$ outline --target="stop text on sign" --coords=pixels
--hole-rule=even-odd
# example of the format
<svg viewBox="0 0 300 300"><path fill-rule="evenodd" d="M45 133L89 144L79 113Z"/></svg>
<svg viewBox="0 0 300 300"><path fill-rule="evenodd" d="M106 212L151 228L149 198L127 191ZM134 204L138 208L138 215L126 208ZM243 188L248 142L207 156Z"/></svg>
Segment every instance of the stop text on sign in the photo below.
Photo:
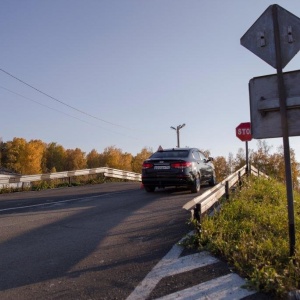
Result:
<svg viewBox="0 0 300 300"><path fill-rule="evenodd" d="M252 139L251 128L251 124L250 122L246 122L244 123L238 124L240 125L236 127L236 135L240 140L245 141L251 141Z"/></svg>
<svg viewBox="0 0 300 300"><path fill-rule="evenodd" d="M251 134L251 130L248 128L240 128L237 130L237 134L240 135L250 135Z"/></svg>

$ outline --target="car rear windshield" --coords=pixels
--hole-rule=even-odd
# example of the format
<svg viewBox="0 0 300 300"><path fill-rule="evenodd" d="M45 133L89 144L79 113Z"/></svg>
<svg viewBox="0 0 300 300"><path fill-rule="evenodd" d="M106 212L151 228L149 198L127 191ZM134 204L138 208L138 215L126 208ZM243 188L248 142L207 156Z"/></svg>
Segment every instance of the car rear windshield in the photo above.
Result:
<svg viewBox="0 0 300 300"><path fill-rule="evenodd" d="M152 158L160 158L158 159L164 158L162 159L171 158L183 158L188 157L189 151L185 150L174 150L170 151L159 151L154 153L151 157Z"/></svg>

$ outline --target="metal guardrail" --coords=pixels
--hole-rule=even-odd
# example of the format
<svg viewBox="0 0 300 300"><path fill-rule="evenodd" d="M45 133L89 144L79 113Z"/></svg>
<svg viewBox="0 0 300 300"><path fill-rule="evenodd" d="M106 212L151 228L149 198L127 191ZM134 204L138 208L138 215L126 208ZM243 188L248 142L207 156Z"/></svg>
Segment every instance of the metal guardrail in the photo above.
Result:
<svg viewBox="0 0 300 300"><path fill-rule="evenodd" d="M105 167L100 168L86 169L80 170L68 171L52 173L47 174L25 175L15 176L17 175L2 175L0 178L0 185L10 184L15 183L29 183L37 181L50 180L56 179L69 178L77 176L91 175L103 173L105 177L111 177L123 179L128 180L141 181L141 174L132 172L114 169Z"/></svg>
<svg viewBox="0 0 300 300"><path fill-rule="evenodd" d="M234 173L230 175L221 182L215 186L199 196L186 203L183 207L184 209L193 211L195 217L200 215L210 209L222 196L226 195L226 199L229 197L229 190L235 185L241 183L241 177L247 173L246 165ZM263 173L258 171L255 167L251 166L250 165L249 172L256 176L260 176L269 177Z"/></svg>

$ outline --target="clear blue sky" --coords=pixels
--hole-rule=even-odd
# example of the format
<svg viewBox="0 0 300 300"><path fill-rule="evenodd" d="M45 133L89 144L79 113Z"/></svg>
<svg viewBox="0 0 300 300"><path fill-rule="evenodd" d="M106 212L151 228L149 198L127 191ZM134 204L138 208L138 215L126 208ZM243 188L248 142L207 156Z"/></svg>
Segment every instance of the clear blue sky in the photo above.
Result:
<svg viewBox="0 0 300 300"><path fill-rule="evenodd" d="M176 132L169 127L186 123L185 127L180 131L180 146L193 146L210 151L212 156L227 156L230 152L234 154L246 145L235 137L235 128L242 122L250 122L248 83L250 78L277 73L273 68L240 45L240 39L270 4L276 3L300 17L300 1L234 0L98 0L0 0L0 31L1 41L0 68L37 89L56 99L52 99L1 71L0 76L0 97L1 101L0 134L4 142L19 136L28 140L39 139L47 143L56 142L68 149L78 147L87 153L94 149L101 153L107 146L115 146L134 155L146 146L156 150L160 144L164 148L177 146ZM291 147L296 151L296 159L300 162L300 137L294 137L289 139ZM283 71L299 70L300 57L299 52ZM275 150L282 142L282 138L265 140ZM249 142L249 148L256 149L257 140Z"/></svg>

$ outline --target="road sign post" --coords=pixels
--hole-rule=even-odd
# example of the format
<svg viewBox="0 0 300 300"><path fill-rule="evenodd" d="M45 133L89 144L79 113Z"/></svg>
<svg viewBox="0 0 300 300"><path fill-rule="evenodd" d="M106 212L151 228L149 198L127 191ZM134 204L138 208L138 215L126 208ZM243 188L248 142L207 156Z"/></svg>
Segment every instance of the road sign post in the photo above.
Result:
<svg viewBox="0 0 300 300"><path fill-rule="evenodd" d="M286 93L283 76L282 58L281 48L279 28L278 17L278 10L276 4L272 8L273 23L275 34L274 33L275 43L276 57L276 61L278 80L278 88L280 104L281 123L282 129L284 152L285 170L287 189L288 208L289 228L290 250L290 256L294 256L295 252L295 235L294 212L293 187L292 184L292 176L290 156L289 135L287 122Z"/></svg>
<svg viewBox="0 0 300 300"><path fill-rule="evenodd" d="M248 145L248 141L252 141L251 124L250 122L240 123L236 128L236 135L240 140L245 142L246 160L246 174L248 174L249 170L249 156Z"/></svg>
<svg viewBox="0 0 300 300"><path fill-rule="evenodd" d="M289 136L287 108L287 94L283 74L283 69L296 54L300 49L300 19L278 5L275 4L268 7L266 10L244 35L241 39L241 44L249 50L258 56L277 70L277 89L279 98L281 133L283 140L285 168L287 197L288 207L289 228L290 250L290 256L294 256L295 252L295 235L294 212L292 178L290 155ZM251 117L251 121L256 119ZM258 110L256 113L260 113Z"/></svg>

